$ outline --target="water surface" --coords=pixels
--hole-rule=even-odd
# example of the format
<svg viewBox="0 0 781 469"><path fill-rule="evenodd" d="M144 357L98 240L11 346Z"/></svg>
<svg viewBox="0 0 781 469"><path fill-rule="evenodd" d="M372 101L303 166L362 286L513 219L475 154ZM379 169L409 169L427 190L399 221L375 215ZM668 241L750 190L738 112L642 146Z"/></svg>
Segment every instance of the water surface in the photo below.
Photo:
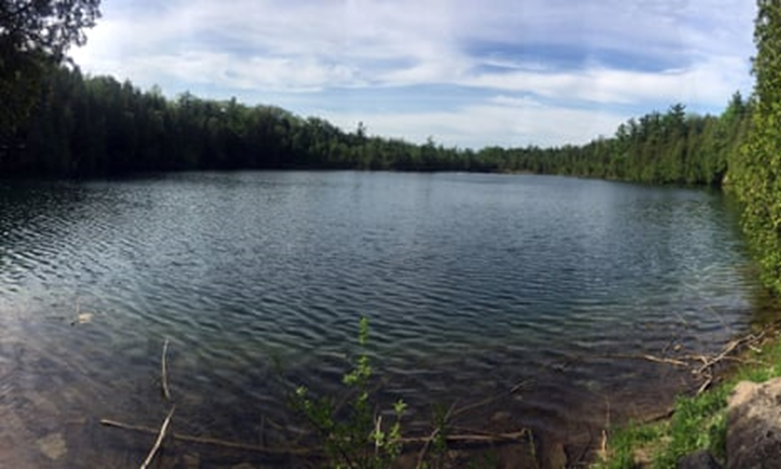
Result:
<svg viewBox="0 0 781 469"><path fill-rule="evenodd" d="M625 358L630 355L659 354L675 346L694 352L711 352L752 323L757 285L737 229L737 214L721 194L702 190L649 187L601 181L519 175L361 173L357 172L243 172L156 175L124 180L80 182L0 182L0 420L0 465L55 467L137 466L150 446L149 437L127 436L97 425L101 417L158 427L167 410L159 394L160 351L165 336L171 339L169 361L171 388L178 406L176 431L280 445L300 423L285 410L290 383L304 383L315 392L335 392L354 352L358 317L370 317L370 344L382 399L403 398L411 404L408 419L413 428L429 419L432 403L475 402L525 383L521 391L464 419L468 424L508 428L531 427L559 439L584 438L605 422L607 408L624 417L664 406L685 383L685 375L655 364ZM63 453L47 456L41 446L62 436ZM91 320L80 325L77 315L88 313Z"/></svg>

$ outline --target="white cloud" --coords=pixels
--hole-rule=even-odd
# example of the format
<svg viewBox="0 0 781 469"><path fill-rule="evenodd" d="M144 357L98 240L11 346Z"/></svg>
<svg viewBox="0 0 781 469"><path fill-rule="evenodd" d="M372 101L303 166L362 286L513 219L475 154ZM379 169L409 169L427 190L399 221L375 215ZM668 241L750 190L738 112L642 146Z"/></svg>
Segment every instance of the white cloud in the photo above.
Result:
<svg viewBox="0 0 781 469"><path fill-rule="evenodd" d="M646 101L682 102L723 105L736 89L746 89L750 83L748 59L715 59L684 69L670 69L655 73L603 68L599 67L560 72L532 71L517 71L506 73L487 73L467 78L461 84L510 91L535 93L540 96L562 100L581 100L600 103L637 104Z"/></svg>
<svg viewBox="0 0 781 469"><path fill-rule="evenodd" d="M552 146L568 143L577 144L586 143L599 136L612 136L619 124L627 120L630 116L605 109L579 109L546 105L527 98L520 99L503 96L497 96L479 104L466 106L450 112L434 111L412 113L330 112L323 110L320 114L346 130L354 129L357 122L363 122L371 134L405 139L417 143L423 143L431 136L436 142L463 147L479 148L488 144L509 147L515 147L531 145Z"/></svg>
<svg viewBox="0 0 781 469"><path fill-rule="evenodd" d="M533 0L515 1L420 0L237 0L229 3L212 0L181 0L137 7L129 0L104 3L104 17L90 34L87 47L73 51L74 58L87 72L112 74L145 87L160 83L169 94L206 86L224 90L224 95L254 91L259 97L275 92L310 93L322 104L332 88L396 87L402 103L406 86L448 86L510 94L524 94L553 102L605 107L680 101L695 107L721 108L735 90L749 91L751 81L748 57L752 54L751 32L755 6L749 0ZM507 115L507 103L475 102L455 117L434 107L417 116L406 112L407 126L396 117L374 116L390 128L417 135L416 125L430 126L459 139L466 131L478 138L480 122L465 126L465 114L489 117L523 134L532 124L521 126L522 118ZM566 109L552 107L532 120L553 119L542 131L553 136L556 120L571 119Z"/></svg>

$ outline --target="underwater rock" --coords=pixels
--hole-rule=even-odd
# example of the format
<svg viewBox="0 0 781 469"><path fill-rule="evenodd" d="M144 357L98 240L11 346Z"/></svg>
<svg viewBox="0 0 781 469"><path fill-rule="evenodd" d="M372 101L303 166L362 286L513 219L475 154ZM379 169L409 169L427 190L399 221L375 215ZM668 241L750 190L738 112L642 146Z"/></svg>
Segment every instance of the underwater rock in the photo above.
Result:
<svg viewBox="0 0 781 469"><path fill-rule="evenodd" d="M42 453L52 460L58 460L64 456L67 452L66 443L61 433L52 433L38 440L37 441L37 445Z"/></svg>

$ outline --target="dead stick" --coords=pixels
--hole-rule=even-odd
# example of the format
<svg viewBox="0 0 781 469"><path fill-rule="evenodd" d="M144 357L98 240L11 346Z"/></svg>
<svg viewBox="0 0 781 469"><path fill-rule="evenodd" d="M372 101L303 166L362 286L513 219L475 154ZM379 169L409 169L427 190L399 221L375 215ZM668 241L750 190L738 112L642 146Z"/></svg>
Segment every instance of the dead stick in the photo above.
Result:
<svg viewBox="0 0 781 469"><path fill-rule="evenodd" d="M647 354L641 356L643 359L654 362L673 365L678 366L689 366L686 362L679 360L668 358L662 358Z"/></svg>
<svg viewBox="0 0 781 469"><path fill-rule="evenodd" d="M379 415L376 420L375 433L375 437L381 434L382 416L383 415ZM377 457L379 453L379 449L381 442L379 438L375 438L375 457Z"/></svg>
<svg viewBox="0 0 781 469"><path fill-rule="evenodd" d="M167 433L170 422L175 410L175 406L172 407L162 425L160 429L158 437L154 445L150 451L147 457L139 469L147 469L151 463L159 449Z"/></svg>
<svg viewBox="0 0 781 469"><path fill-rule="evenodd" d="M424 444L418 456L418 460L417 462L416 469L419 469L423 467L423 462L426 453L431 443L435 437L437 437L453 413L455 408L456 402L454 402L449 408L445 415L444 415L440 425L437 426L428 437L424 439ZM447 435L444 436L447 438Z"/></svg>
<svg viewBox="0 0 781 469"><path fill-rule="evenodd" d="M455 436L461 435L462 436L468 435L469 436L482 436L494 438L500 441L510 439L509 437L515 437L524 433L524 431L511 433L499 433L483 430L466 427L458 426L451 426L452 429L459 432Z"/></svg>
<svg viewBox="0 0 781 469"><path fill-rule="evenodd" d="M162 389L164 397L167 401L171 401L170 391L169 391L167 375L166 356L170 338L166 337L164 343L162 354L161 363L161 381Z"/></svg>
<svg viewBox="0 0 781 469"><path fill-rule="evenodd" d="M448 443L466 443L481 444L503 442L510 442L522 440L528 436L528 432L524 430L516 432L496 434L492 435L470 434L455 434L447 435L443 437ZM424 444L432 439L429 435L425 437L417 437L401 438L399 441L404 444Z"/></svg>
<svg viewBox="0 0 781 469"><path fill-rule="evenodd" d="M605 357L607 358L622 359L645 360L657 363L666 364L677 366L685 367L689 367L689 364L681 360L669 358L658 357L649 354L637 355L612 354Z"/></svg>
<svg viewBox="0 0 781 469"><path fill-rule="evenodd" d="M732 353L735 349L744 344L748 344L760 340L764 333L763 332L756 336L752 334L729 342L717 356L705 362L700 368L696 370L697 374L703 373L707 369L712 367L716 364L723 360Z"/></svg>
<svg viewBox="0 0 781 469"><path fill-rule="evenodd" d="M531 382L530 380L525 380L516 384L507 392L503 392L480 401L476 403L470 404L460 408L452 410L451 415L454 418L469 411L486 406L494 402L507 397L510 395L514 394Z"/></svg>
<svg viewBox="0 0 781 469"><path fill-rule="evenodd" d="M291 448L287 447L273 448L207 437L201 437L172 432L169 436L175 440L187 442L255 452L275 456L315 456L321 454L321 450L310 448ZM449 443L482 445L494 443L521 441L528 435L528 429L516 432L493 434L489 435L475 434L453 434L447 435L443 438ZM150 427L130 424L108 419L100 419L100 425L149 434L157 434L158 431ZM412 446L423 445L430 441L430 436L423 437L408 437L397 440L402 444Z"/></svg>
<svg viewBox="0 0 781 469"><path fill-rule="evenodd" d="M315 450L292 448L283 448L277 449L237 442L230 441L207 437L199 437L190 435L175 433L169 435L175 440L241 450L263 453L271 455L300 455L317 454ZM150 427L129 424L108 419L101 419L100 423L105 426L145 433L157 434L157 430Z"/></svg>
<svg viewBox="0 0 781 469"><path fill-rule="evenodd" d="M709 376L701 385L698 389L696 395L698 396L701 394L712 384L713 378Z"/></svg>

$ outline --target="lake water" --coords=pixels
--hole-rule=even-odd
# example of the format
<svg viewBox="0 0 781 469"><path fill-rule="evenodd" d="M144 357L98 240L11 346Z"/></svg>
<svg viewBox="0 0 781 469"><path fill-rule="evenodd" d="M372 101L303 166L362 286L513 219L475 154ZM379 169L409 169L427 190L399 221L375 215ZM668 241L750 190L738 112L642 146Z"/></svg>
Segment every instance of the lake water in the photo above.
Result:
<svg viewBox="0 0 781 469"><path fill-rule="evenodd" d="M138 467L155 437L99 426L102 417L158 428L169 406L160 399L160 353L165 336L170 338L168 361L177 432L271 445L288 442L302 422L286 411L286 396L294 384L305 384L315 392L335 392L355 350L358 319L364 314L370 321L370 346L381 401L403 398L412 407L406 417L411 427L423 429L434 405L467 404L504 393L507 397L462 416L461 425L535 429L553 441L590 440L605 423L663 409L687 383L687 373L630 357L646 353L660 355L675 346L690 352L713 352L758 319L757 282L738 232L737 212L721 194L703 190L649 187L601 181L520 175L366 173L362 172L242 172L156 175L123 180L80 182L0 182L0 441L1 467ZM179 445L167 457L230 467L237 457Z"/></svg>

